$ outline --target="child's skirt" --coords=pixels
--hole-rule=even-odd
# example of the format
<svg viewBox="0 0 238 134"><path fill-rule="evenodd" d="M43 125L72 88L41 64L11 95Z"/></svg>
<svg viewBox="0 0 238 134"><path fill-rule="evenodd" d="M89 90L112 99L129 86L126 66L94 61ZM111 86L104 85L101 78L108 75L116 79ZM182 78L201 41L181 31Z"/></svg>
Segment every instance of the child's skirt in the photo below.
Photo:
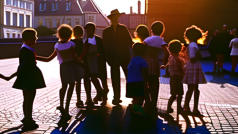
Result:
<svg viewBox="0 0 238 134"><path fill-rule="evenodd" d="M194 63L191 63L189 60L185 66L184 71L185 69L185 75L183 81L183 83L188 84L206 84L207 82L201 66L200 62L198 61Z"/></svg>
<svg viewBox="0 0 238 134"><path fill-rule="evenodd" d="M138 81L140 82L135 82L127 83L126 86L126 97L131 98L135 97L139 97L144 96L144 81Z"/></svg>
<svg viewBox="0 0 238 134"><path fill-rule="evenodd" d="M83 69L75 62L77 61L71 60L73 61L64 62L60 64L60 72L61 80L62 84L65 84L78 81L82 79L84 75Z"/></svg>
<svg viewBox="0 0 238 134"><path fill-rule="evenodd" d="M37 66L30 68L25 69L21 69L21 65L20 67L19 65L18 70L17 78L13 86L13 88L25 90L33 90L46 87L44 79L41 71Z"/></svg>

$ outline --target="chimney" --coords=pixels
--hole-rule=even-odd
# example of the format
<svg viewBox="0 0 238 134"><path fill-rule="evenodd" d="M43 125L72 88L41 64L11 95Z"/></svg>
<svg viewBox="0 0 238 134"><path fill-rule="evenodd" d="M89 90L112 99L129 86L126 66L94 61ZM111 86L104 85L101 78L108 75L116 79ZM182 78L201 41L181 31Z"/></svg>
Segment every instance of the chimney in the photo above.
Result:
<svg viewBox="0 0 238 134"><path fill-rule="evenodd" d="M133 14L133 10L131 5L130 8L130 14Z"/></svg>
<svg viewBox="0 0 238 134"><path fill-rule="evenodd" d="M141 4L140 0L138 2L138 14L141 14Z"/></svg>

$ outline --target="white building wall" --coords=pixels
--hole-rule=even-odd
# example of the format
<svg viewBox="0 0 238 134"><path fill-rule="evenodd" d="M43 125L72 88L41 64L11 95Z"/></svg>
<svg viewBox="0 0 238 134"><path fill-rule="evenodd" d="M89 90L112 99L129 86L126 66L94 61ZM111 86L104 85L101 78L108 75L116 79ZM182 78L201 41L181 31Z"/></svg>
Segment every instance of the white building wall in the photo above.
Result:
<svg viewBox="0 0 238 134"><path fill-rule="evenodd" d="M25 8L20 8L20 1L18 1L17 7L13 5L13 1L11 1L11 5L6 5L6 0L4 0L4 10L3 14L4 18L4 23L3 30L4 38L13 38L21 37L21 35L19 36L23 30L26 26L26 15L29 15L30 17L30 27L33 27L33 16L34 10L33 12L34 6L34 1L24 0L25 2L30 2L32 5L32 10L26 9L26 3L25 4ZM13 26L13 13L17 13L17 26ZM24 27L19 27L20 25L20 14L23 14L24 16L24 23L23 25ZM10 12L10 25L7 25L6 14L6 12ZM13 37L13 35L14 34L17 36ZM9 34L9 37L8 36Z"/></svg>

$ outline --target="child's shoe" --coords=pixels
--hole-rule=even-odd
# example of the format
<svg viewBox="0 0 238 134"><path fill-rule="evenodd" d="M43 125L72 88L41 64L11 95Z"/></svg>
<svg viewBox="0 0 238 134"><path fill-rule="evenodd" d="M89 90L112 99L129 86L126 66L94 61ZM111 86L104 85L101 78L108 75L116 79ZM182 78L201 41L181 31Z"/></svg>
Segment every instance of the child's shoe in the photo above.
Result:
<svg viewBox="0 0 238 134"><path fill-rule="evenodd" d="M168 108L167 111L167 113L173 113L175 111L171 108Z"/></svg>
<svg viewBox="0 0 238 134"><path fill-rule="evenodd" d="M22 131L20 132L25 132L35 130L40 127L39 126L39 125L35 123L35 121L34 120L28 121L27 121L23 119L22 121L23 123Z"/></svg>
<svg viewBox="0 0 238 134"><path fill-rule="evenodd" d="M131 110L134 114L139 115L145 115L145 112L143 107L138 105L139 104L134 104L130 105Z"/></svg>
<svg viewBox="0 0 238 134"><path fill-rule="evenodd" d="M76 107L79 108L83 106L84 106L83 101L81 100L76 103Z"/></svg>

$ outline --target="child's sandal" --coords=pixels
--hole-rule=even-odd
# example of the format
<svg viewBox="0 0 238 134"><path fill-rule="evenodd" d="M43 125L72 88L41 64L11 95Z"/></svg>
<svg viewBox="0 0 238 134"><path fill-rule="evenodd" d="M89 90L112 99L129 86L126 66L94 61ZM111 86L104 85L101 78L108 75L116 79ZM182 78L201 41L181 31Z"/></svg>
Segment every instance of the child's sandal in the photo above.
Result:
<svg viewBox="0 0 238 134"><path fill-rule="evenodd" d="M83 106L84 106L83 101L81 100L76 103L76 107L79 108Z"/></svg>

